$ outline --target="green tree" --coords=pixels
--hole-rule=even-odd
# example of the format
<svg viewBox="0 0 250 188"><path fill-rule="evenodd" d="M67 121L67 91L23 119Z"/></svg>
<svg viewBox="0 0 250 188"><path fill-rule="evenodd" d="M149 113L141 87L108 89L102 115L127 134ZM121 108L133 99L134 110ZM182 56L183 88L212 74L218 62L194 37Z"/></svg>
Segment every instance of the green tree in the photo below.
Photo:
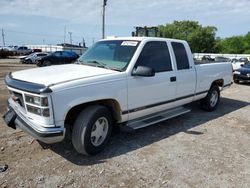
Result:
<svg viewBox="0 0 250 188"><path fill-rule="evenodd" d="M192 51L195 52L211 53L216 51L216 41L215 37L217 29L217 28L212 26L208 26L204 27L197 22L195 21L174 21L174 22L170 24L162 25L158 26L158 34L160 37L171 38L180 39L188 41Z"/></svg>
<svg viewBox="0 0 250 188"><path fill-rule="evenodd" d="M250 32L248 32L244 37L244 53L246 54L250 54Z"/></svg>
<svg viewBox="0 0 250 188"><path fill-rule="evenodd" d="M221 53L238 54L242 54L245 50L245 41L244 36L235 36L231 37L223 39L220 41L218 43L219 52Z"/></svg>

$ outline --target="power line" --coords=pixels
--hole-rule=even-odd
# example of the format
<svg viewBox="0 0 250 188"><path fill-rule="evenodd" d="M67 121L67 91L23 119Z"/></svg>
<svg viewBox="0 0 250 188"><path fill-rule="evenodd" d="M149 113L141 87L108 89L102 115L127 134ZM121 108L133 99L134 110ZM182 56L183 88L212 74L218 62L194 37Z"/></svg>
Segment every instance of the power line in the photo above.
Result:
<svg viewBox="0 0 250 188"><path fill-rule="evenodd" d="M4 30L8 32L21 34L30 35L42 37L52 37L63 38L63 36L59 35L46 34L36 33L25 32L21 31L9 30Z"/></svg>
<svg viewBox="0 0 250 188"><path fill-rule="evenodd" d="M64 37L64 35L56 35L50 34L34 33L21 31L11 30L8 29L7 31L6 29L3 31L8 32L20 34L30 35L34 36L43 37L48 37L59 38L63 39ZM75 38L79 38L82 39L82 36L78 35L74 35ZM84 37L87 39L91 39L94 37Z"/></svg>

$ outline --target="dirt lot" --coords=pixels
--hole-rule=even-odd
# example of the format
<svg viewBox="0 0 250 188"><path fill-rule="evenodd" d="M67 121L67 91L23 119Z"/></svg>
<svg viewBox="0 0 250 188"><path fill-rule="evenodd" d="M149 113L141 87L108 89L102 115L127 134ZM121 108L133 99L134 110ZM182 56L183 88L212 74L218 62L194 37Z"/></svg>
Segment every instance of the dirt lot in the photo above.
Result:
<svg viewBox="0 0 250 188"><path fill-rule="evenodd" d="M0 187L200 187L250 187L250 84L233 85L222 93L221 103L217 111L209 113L200 110L198 103L192 104L193 112L163 122L153 126L130 133L116 132L112 137L105 152L93 157L87 157L77 154L71 143L65 142L49 146L40 144L31 137L19 130L13 130L7 127L0 117L0 164L8 164L7 171L0 173ZM5 106L8 93L4 84L4 75L11 71L30 68L36 66L19 64L17 60L0 60L0 115L2 116L5 110Z"/></svg>

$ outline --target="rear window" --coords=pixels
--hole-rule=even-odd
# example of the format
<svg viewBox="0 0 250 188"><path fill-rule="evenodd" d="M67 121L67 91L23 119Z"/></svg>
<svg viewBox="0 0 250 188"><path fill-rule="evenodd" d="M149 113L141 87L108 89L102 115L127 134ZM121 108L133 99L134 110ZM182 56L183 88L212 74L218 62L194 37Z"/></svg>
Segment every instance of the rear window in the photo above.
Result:
<svg viewBox="0 0 250 188"><path fill-rule="evenodd" d="M181 43L176 42L172 42L171 44L174 51L175 57L176 58L177 68L178 70L189 69L189 62L186 50L183 44Z"/></svg>

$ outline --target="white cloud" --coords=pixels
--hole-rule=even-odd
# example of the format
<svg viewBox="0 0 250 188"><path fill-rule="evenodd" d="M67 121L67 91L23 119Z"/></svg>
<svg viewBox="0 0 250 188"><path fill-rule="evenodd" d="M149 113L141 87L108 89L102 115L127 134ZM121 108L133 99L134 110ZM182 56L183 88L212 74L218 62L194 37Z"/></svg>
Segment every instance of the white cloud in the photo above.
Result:
<svg viewBox="0 0 250 188"><path fill-rule="evenodd" d="M205 25L213 25L232 24L243 23L250 24L250 13L249 9L250 5L250 0L202 0L204 1L196 0L178 0L180 1L172 0L156 0L152 1L146 0L108 0L106 12L107 22L108 25L120 25L124 26L145 25L156 25L168 23L174 20L196 20ZM59 18L70 24L72 23L96 25L101 25L101 18L102 4L103 0L23 0L1 0L0 15L16 15L45 16L51 18Z"/></svg>
<svg viewBox="0 0 250 188"><path fill-rule="evenodd" d="M175 19L185 19L193 18L206 20L215 19L221 19L221 17L226 17L231 20L242 15L250 17L250 13L249 9L250 5L250 0L202 0L204 1L196 0L167 0L169 1L157 0L152 1L144 0L107 0L107 16L109 23L117 25L117 24L121 25L125 24L127 25L155 23L158 24L164 20L169 21ZM72 1L64 0L1 0L0 14L21 15L33 15L57 18L61 18L69 21L81 23L95 23L100 22L101 12L102 0L70 0Z"/></svg>

